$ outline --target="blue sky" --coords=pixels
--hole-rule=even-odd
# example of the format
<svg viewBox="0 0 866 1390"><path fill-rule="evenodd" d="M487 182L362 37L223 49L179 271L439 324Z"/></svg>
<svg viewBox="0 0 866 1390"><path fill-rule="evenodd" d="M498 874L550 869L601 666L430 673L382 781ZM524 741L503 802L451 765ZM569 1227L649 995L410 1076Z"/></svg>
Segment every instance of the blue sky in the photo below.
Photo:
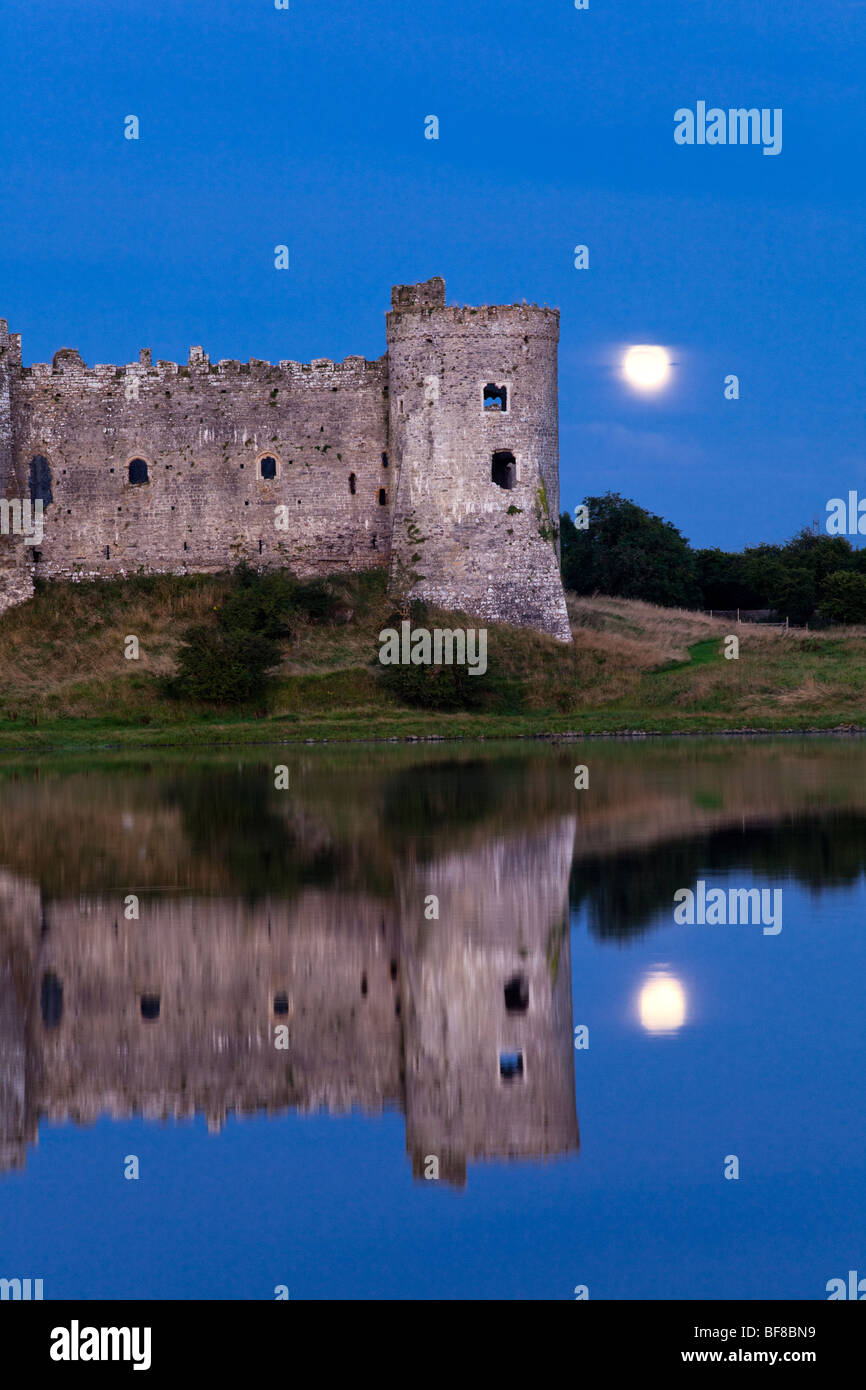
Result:
<svg viewBox="0 0 866 1390"><path fill-rule="evenodd" d="M566 0L470 0L460 5L408 5L402 0L293 0L285 13L268 0L78 0L74 6L6 6L0 24L5 62L0 127L4 211L0 311L23 336L24 362L48 360L59 346L77 346L88 363L130 361L146 345L159 357L183 360L194 342L218 357L299 358L382 353L390 284L444 274L452 302L534 301L560 306L561 503L572 509L584 495L614 488L673 521L696 544L732 547L785 537L824 512L828 498L866 487L863 472L864 211L862 81L866 4L836 0L801 7L782 0L592 0L586 12ZM720 106L782 107L784 148L776 158L751 147L679 147L673 141L674 110L701 101ZM616 370L621 348L636 341L668 345L676 364L671 388L650 400L627 391ZM290 246L291 270L275 271L273 247ZM573 269L573 246L590 246L590 269ZM740 400L723 399L727 374L740 376ZM439 116L440 140L424 140L424 117ZM140 140L122 137L127 114L140 117Z"/></svg>

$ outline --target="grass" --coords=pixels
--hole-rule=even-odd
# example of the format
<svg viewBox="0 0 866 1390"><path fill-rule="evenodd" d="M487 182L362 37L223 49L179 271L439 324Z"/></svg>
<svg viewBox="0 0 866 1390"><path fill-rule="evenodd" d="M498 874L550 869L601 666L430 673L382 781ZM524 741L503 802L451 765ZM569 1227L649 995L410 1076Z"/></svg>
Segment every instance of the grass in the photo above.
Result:
<svg viewBox="0 0 866 1390"><path fill-rule="evenodd" d="M378 633L392 615L382 570L330 577L343 602L343 621L327 626L297 624L265 706L234 711L172 700L163 692L185 626L210 621L231 586L231 576L157 576L41 586L32 600L0 616L0 747L158 746L251 743L309 739L512 738L571 733L664 733L852 728L866 724L866 628L834 628L824 632L770 629L619 598L567 596L575 644L569 648L535 631L488 623L488 651L509 691L500 708L482 713L436 713L409 708L378 685ZM431 610L426 626L478 626L478 619ZM739 638L739 659L725 660L725 637ZM139 640L139 660L124 658L126 637Z"/></svg>

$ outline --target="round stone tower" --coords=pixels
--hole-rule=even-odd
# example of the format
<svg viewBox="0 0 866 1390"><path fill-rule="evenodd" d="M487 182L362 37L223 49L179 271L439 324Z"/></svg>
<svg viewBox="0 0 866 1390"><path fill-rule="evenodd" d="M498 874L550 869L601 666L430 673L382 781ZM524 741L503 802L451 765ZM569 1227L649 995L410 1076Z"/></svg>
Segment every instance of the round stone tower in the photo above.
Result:
<svg viewBox="0 0 866 1390"><path fill-rule="evenodd" d="M445 281L437 277L422 284L394 287L387 321L390 450L396 474L390 578L396 596L417 598L482 618L538 628L567 643L571 638L559 568L558 404L557 381L558 311L526 305L470 307L445 306Z"/></svg>

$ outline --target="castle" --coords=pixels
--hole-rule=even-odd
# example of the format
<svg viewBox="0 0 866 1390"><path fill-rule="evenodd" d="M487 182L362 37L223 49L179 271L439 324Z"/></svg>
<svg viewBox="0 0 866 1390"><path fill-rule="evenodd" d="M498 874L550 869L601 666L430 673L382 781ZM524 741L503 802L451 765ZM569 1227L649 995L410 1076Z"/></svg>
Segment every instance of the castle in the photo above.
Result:
<svg viewBox="0 0 866 1390"><path fill-rule="evenodd" d="M133 364L86 366L76 349L60 349L49 364L21 365L21 339L0 319L0 611L32 594L34 580L115 577L138 572L219 572L244 559L256 567L287 566L303 577L378 567L389 569L392 593L482 618L533 627L568 643L571 638L558 562L558 311L533 305L468 307L446 306L444 279L394 288L387 320L387 354L373 362L355 355L338 362L211 361L200 347L191 347L187 365L152 360L148 349ZM20 517L42 502L41 535L20 524Z"/></svg>

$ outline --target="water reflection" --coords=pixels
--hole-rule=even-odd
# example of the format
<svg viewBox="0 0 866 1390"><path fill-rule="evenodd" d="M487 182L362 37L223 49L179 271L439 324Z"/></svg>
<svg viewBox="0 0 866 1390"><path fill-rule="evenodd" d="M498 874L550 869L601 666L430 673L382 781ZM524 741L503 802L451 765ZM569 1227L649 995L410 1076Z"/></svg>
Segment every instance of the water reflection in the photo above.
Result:
<svg viewBox="0 0 866 1390"><path fill-rule="evenodd" d="M641 1024L646 1031L652 1034L669 1036L676 1033L686 1022L687 1012L687 999L685 989L681 981L664 968L656 968L648 973L640 989L638 1007Z"/></svg>
<svg viewBox="0 0 866 1390"><path fill-rule="evenodd" d="M569 906L599 942L627 941L670 919L673 893L703 875L743 867L767 880L791 877L813 890L856 882L866 866L866 754L862 744L591 746L592 792L574 791L575 749L490 750L274 750L274 756L107 758L95 764L0 764L0 1169L21 1168L42 1118L88 1123L101 1114L158 1118L204 1113L214 1131L234 1113L395 1108L402 1113L412 1170L422 1180L435 1156L440 1177L461 1185L473 1160L565 1156L579 1147L574 1078ZM674 968L658 968L639 985L636 1014L647 1033L674 1035L689 1019L689 1001ZM291 792L274 790L274 763L290 762ZM274 1045L280 1027L288 1029L288 1048Z"/></svg>
<svg viewBox="0 0 866 1390"><path fill-rule="evenodd" d="M218 1131L227 1113L398 1108L406 1117L406 1147L417 1178L435 1157L440 1179L462 1185L469 1161L493 1157L555 1156L577 1150L578 1132L575 1104L566 901L574 818L562 818L541 832L496 837L464 851L402 864L388 898L306 886L290 897L268 894L253 904L238 898L140 892L139 919L126 920L127 893L48 898L36 883L6 872L0 881L0 1168L22 1167L41 1118L88 1123L99 1115L183 1118L204 1111L210 1128ZM280 1025L288 1029L288 1047L276 1047ZM435 901L437 918L424 917Z"/></svg>

